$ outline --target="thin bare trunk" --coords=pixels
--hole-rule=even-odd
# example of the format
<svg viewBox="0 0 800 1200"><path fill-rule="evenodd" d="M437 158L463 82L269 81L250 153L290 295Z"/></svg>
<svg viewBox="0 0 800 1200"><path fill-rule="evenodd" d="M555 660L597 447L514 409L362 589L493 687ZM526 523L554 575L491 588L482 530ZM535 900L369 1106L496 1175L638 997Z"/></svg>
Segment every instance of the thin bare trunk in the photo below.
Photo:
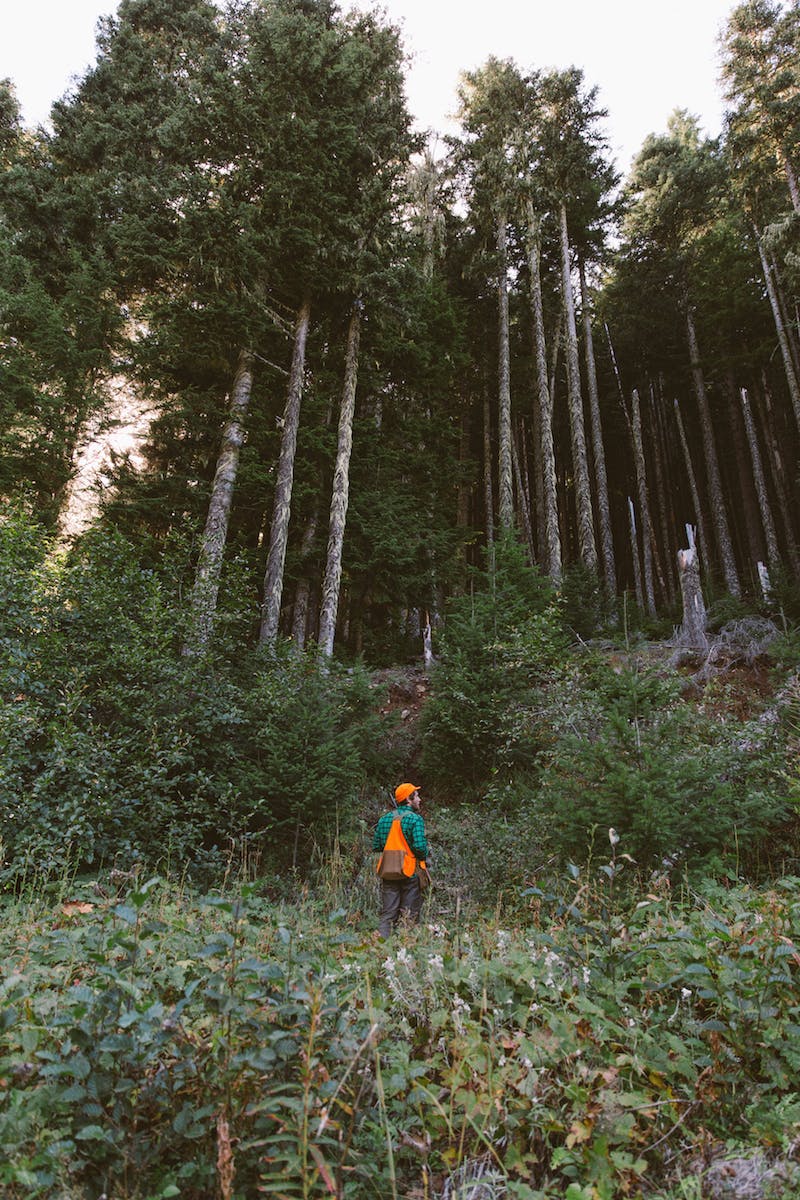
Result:
<svg viewBox="0 0 800 1200"><path fill-rule="evenodd" d="M746 563L751 582L755 577L757 561L766 562L766 547L753 476L752 459L748 448L746 431L741 409L739 389L731 368L726 371L726 393L728 404L728 425L735 462L735 478L738 491L738 502L734 508L738 517L737 527L740 543L740 559Z"/></svg>
<svg viewBox="0 0 800 1200"><path fill-rule="evenodd" d="M562 554L558 520L558 505L553 427L553 393L548 383L547 354L541 285L541 218L535 214L533 204L529 200L527 209L528 249L536 374L537 456L541 471L542 513L544 538L543 555L550 578L556 583L560 582L562 570Z"/></svg>
<svg viewBox="0 0 800 1200"><path fill-rule="evenodd" d="M665 482L666 470L665 464L666 456L666 448L662 415L663 407L651 386L650 399L651 423L653 430L653 441L652 458L654 467L655 483L660 533L664 556L670 565L673 561L673 548L670 532L669 507ZM667 602L672 605L675 599L675 590L672 570L666 569L663 584Z"/></svg>
<svg viewBox="0 0 800 1200"><path fill-rule="evenodd" d="M796 422L800 430L800 387L795 369L787 332L783 318L775 282L762 240L754 226L755 235L765 282L781 351L787 383L789 390Z"/></svg>
<svg viewBox="0 0 800 1200"><path fill-rule="evenodd" d="M507 267L507 226L504 213L498 216L497 233L498 279L497 283L498 301L498 339L499 343L498 378L498 512L501 529L507 531L511 529L513 522L513 494L510 371L509 320L509 305Z"/></svg>
<svg viewBox="0 0 800 1200"><path fill-rule="evenodd" d="M349 496L349 468L352 449L353 427L358 370L358 358L360 334L360 302L356 302L352 313L348 333L344 381L338 431L338 444L332 489L326 566L323 581L319 636L320 652L329 658L333 654L342 566L342 556Z"/></svg>
<svg viewBox="0 0 800 1200"><path fill-rule="evenodd" d="M710 409L706 392L693 314L691 307L688 303L684 306L692 374L698 407L707 479L712 522L726 586L731 595L738 597L741 591L730 534L722 487Z"/></svg>
<svg viewBox="0 0 800 1200"><path fill-rule="evenodd" d="M551 421L554 407L559 359L564 337L565 323L565 316L564 307L562 303L552 343L550 355L548 389L549 388Z"/></svg>
<svg viewBox="0 0 800 1200"><path fill-rule="evenodd" d="M571 256L567 223L566 205L562 202L560 208L561 260L561 279L566 321L566 357L568 388L568 403L570 423L579 553L582 563L592 571L597 571L597 561L582 397L574 300L571 277Z"/></svg>
<svg viewBox="0 0 800 1200"><path fill-rule="evenodd" d="M753 476L767 548L767 560L770 568L775 569L779 563L779 555L776 531L769 500L765 474L752 413L749 402L747 390L742 388L740 392L742 412L751 459Z"/></svg>
<svg viewBox="0 0 800 1200"><path fill-rule="evenodd" d="M650 532L651 526L647 488L645 456L642 435L640 401L637 389L633 389L631 406L634 461L641 530L642 554L644 590L648 614L655 617L656 609L653 582L653 562Z"/></svg>
<svg viewBox="0 0 800 1200"><path fill-rule="evenodd" d="M774 415L770 391L765 376L762 380L762 399L763 405L761 425L771 464L774 491L784 533L784 542L789 563L795 576L800 575L800 555L798 548L793 519L793 511L790 507L788 500L790 486L774 426Z"/></svg>
<svg viewBox="0 0 800 1200"><path fill-rule="evenodd" d="M292 638L298 650L304 649L310 628L309 617L312 584L309 567L319 522L319 506L315 503L314 508L306 524L301 543L300 556L300 574L296 586L292 620Z"/></svg>
<svg viewBox="0 0 800 1200"><path fill-rule="evenodd" d="M277 639L280 620L283 579L291 504L295 456L304 378L306 344L310 319L310 299L305 297L297 317L286 405L284 410L282 436L278 462L268 556L264 582L260 638L261 644L274 644Z"/></svg>
<svg viewBox="0 0 800 1200"><path fill-rule="evenodd" d="M528 558L531 565L535 564L535 549L531 524L530 507L520 467L517 439L512 437L512 465L518 500L518 510L528 553Z"/></svg>
<svg viewBox="0 0 800 1200"><path fill-rule="evenodd" d="M604 445L602 433L597 376L585 267L581 259L579 267L584 344L590 412L590 424L595 476L601 552L607 594L614 597L616 591L616 574Z"/></svg>
<svg viewBox="0 0 800 1200"><path fill-rule="evenodd" d="M794 320L791 313L792 304L788 298L782 281L779 266L774 254L769 254L769 263L782 321L782 326L785 332L793 366L795 379L800 382L800 348L798 344L796 319L797 315L797 309L795 304Z"/></svg>
<svg viewBox="0 0 800 1200"><path fill-rule="evenodd" d="M490 573L494 573L494 512L492 470L491 423L491 414L488 393L484 389L483 419L484 471L483 475L484 489L485 531L487 550L487 556Z"/></svg>
<svg viewBox="0 0 800 1200"><path fill-rule="evenodd" d="M253 355L250 350L241 349L230 395L229 415L223 433L201 546L192 599L192 644L185 647L186 653L197 653L206 645L211 636L217 603L224 553L241 448L245 439L245 425L253 382Z"/></svg>
<svg viewBox="0 0 800 1200"><path fill-rule="evenodd" d="M532 562L537 562L537 545L536 530L534 526L535 519L536 497L531 492L531 481L526 447L530 441L532 449L536 443L535 435L528 436L526 421L522 419L519 424L518 436L519 440L519 461L521 485L527 507L531 538Z"/></svg>
<svg viewBox="0 0 800 1200"><path fill-rule="evenodd" d="M634 576L634 585L637 604L640 610L644 610L644 595L642 583L642 576L638 542L636 517L634 504L632 498L628 497L629 528L631 547L631 553Z"/></svg>
<svg viewBox="0 0 800 1200"><path fill-rule="evenodd" d="M675 398L674 405L676 420L694 510L695 524L697 528L702 563L708 565L709 561L709 548L703 508L695 474L688 442L678 400Z"/></svg>

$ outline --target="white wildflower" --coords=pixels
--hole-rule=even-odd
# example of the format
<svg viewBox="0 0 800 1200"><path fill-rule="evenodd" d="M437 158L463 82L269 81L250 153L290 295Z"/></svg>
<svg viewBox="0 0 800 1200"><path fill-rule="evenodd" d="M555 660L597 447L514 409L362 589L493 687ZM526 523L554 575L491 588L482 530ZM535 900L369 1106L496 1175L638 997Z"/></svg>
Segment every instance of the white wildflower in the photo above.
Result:
<svg viewBox="0 0 800 1200"><path fill-rule="evenodd" d="M620 838L616 830L611 826L608 831L608 835L611 846L614 847L620 842Z"/></svg>

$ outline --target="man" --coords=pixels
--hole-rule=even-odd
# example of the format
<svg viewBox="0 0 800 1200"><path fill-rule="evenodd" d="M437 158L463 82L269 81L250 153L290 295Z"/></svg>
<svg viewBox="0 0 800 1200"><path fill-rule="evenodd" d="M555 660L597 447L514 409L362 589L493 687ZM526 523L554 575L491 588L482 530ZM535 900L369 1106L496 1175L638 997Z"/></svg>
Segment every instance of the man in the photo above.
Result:
<svg viewBox="0 0 800 1200"><path fill-rule="evenodd" d="M400 880L381 880L381 910L379 926L379 934L382 939L387 939L402 916L412 923L419 922L422 900L419 870L427 857L428 851L424 820L420 812L421 800L419 787L410 783L403 783L395 789L396 807L383 814L378 821L373 841L373 850L382 853L394 819L399 815L402 832L417 861L417 870L414 875Z"/></svg>

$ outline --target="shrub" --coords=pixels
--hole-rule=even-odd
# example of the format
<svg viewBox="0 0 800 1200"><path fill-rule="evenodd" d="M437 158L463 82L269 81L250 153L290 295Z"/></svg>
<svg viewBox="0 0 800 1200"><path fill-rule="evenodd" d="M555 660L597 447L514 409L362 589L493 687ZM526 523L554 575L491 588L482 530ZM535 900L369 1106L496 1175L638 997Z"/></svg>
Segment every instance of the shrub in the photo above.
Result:
<svg viewBox="0 0 800 1200"><path fill-rule="evenodd" d="M3 619L3 702L0 708L0 796L8 861L2 869L6 882L32 870L43 874L116 860L127 866L137 858L218 875L233 851L253 845L273 859L300 862L299 852L312 827L335 809L345 816L375 760L376 727L364 673L333 664L323 673L314 654L261 656L238 647L237 656L213 652L202 658L182 655L183 612L170 582L154 570L142 568L129 544L117 534L93 536L69 559L38 560L23 529L4 525L0 562L29 565L0 573L0 582L11 599Z"/></svg>
<svg viewBox="0 0 800 1200"><path fill-rule="evenodd" d="M495 579L483 579L481 589L454 603L448 615L438 664L433 675L433 693L423 713L421 770L444 793L453 797L466 788L471 794L483 790L500 763L521 768L534 762L538 752L536 724L529 726L524 737L515 736L509 723L519 704L529 708L530 700L550 679L567 645L548 582L523 563L520 548L513 543L501 543L497 548Z"/></svg>
<svg viewBox="0 0 800 1200"><path fill-rule="evenodd" d="M784 800L748 783L750 760L754 749L734 726L721 737L719 723L705 717L699 707L680 698L678 677L662 677L651 670L596 665L591 680L595 704L593 718L579 731L562 734L530 802L530 811L547 827L560 853L580 861L586 854L597 830L617 829L625 849L643 869L652 870L666 860L689 864L694 870L705 864L737 861L740 847L767 838L786 815Z"/></svg>

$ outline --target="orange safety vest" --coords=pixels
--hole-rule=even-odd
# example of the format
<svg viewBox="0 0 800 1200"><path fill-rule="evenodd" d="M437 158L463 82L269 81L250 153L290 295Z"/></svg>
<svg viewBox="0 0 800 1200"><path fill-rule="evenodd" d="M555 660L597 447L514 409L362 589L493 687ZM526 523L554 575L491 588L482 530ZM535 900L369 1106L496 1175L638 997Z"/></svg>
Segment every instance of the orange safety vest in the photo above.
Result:
<svg viewBox="0 0 800 1200"><path fill-rule="evenodd" d="M389 881L400 881L406 878L411 878L415 873L417 865L417 860L410 847L402 830L401 819L399 815L394 817L383 850L376 867L376 872L381 879Z"/></svg>

